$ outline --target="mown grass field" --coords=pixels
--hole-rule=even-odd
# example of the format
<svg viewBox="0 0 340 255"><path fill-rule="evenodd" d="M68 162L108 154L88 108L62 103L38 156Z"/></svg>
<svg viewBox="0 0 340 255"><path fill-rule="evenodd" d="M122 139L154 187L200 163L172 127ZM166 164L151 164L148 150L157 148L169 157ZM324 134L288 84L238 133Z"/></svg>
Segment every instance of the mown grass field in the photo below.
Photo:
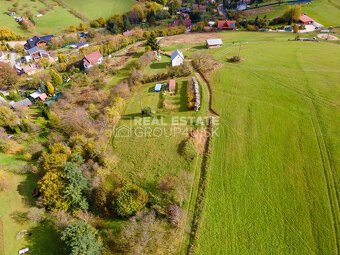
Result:
<svg viewBox="0 0 340 255"><path fill-rule="evenodd" d="M262 33L240 33L235 32L222 34L226 44L238 39L253 38L248 44L243 46L241 53L243 61L238 64L227 63L226 58L237 54L238 48L226 46L210 51L224 66L212 75L214 110L220 114L220 123L214 145L208 176L208 184L205 204L198 233L195 254L294 254L298 255L323 254L338 254L339 238L339 204L338 200L339 184L339 140L340 114L339 110L340 94L340 48L334 44L287 41L289 35Z"/></svg>
<svg viewBox="0 0 340 255"><path fill-rule="evenodd" d="M19 174L15 172L26 165L21 160L19 156L7 155L0 153L0 165L6 169L6 173L8 176L8 190L0 193L0 215L2 218L4 226L4 238L6 254L17 254L20 249L27 247L29 247L32 254L43 255L48 251L48 254L58 255L62 255L63 253L60 248L60 240L54 228L47 220L39 224L33 224L28 221L26 217L26 213L30 206L34 206L34 202L31 193L33 188L37 181L33 175L29 174ZM26 230L32 235L21 238L17 238L17 234L22 230Z"/></svg>
<svg viewBox="0 0 340 255"><path fill-rule="evenodd" d="M320 23L326 27L331 26L340 26L340 2L335 0L313 0L311 4L301 5L303 13L305 13L319 23ZM284 4L279 6L275 6L273 11L257 15L249 16L248 19L253 19L257 16L260 18L266 17L272 19L283 15L288 6Z"/></svg>
<svg viewBox="0 0 340 255"><path fill-rule="evenodd" d="M66 9L60 6L57 6L53 9L47 10L46 14L41 17L37 18L36 15L40 13L39 10L42 9L46 9L46 6L42 3L38 1L22 0L15 2L3 0L0 0L0 26L7 26L13 31L19 34L24 36L28 36L32 34L45 34L54 33L54 34L63 32L68 26L73 25L78 25L81 21ZM8 7L12 7L14 3L18 3L18 8L17 16L24 15L26 11L30 11L34 16L34 20L36 24L35 29L31 32L29 32L23 28L20 24L15 21L14 17L8 16L7 11Z"/></svg>
<svg viewBox="0 0 340 255"><path fill-rule="evenodd" d="M80 4L78 0L65 0L66 3L71 7L75 9L90 19L93 19L101 17L108 18L113 15L119 13L123 13L129 11L129 10L134 3L134 1L132 0L99 0L95 1L87 0L82 0Z"/></svg>
<svg viewBox="0 0 340 255"><path fill-rule="evenodd" d="M13 31L21 35L26 36L34 34L49 34L51 33L56 34L64 32L66 28L71 25L78 26L82 21L71 13L69 12L69 8L73 8L87 17L89 20L100 17L108 18L117 13L123 13L129 10L134 3L134 0L128 0L124 1L120 0L111 1L107 0L91 1L88 0L80 2L75 0L66 0L67 8L61 6L57 6L52 9L47 10L46 14L38 18L35 16L40 13L39 10L46 7L42 2L26 0L12 1L0 0L0 26L7 26ZM33 12L35 24L35 30L32 32L23 29L21 25L15 21L15 19L7 14L8 7L12 7L14 3L18 3L18 8L17 16L24 15L26 11Z"/></svg>

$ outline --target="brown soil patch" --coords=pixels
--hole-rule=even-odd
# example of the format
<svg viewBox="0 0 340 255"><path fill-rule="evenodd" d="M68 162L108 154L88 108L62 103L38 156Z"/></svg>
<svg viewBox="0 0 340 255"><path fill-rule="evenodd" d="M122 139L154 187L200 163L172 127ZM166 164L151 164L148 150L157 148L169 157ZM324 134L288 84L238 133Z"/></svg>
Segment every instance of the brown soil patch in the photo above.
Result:
<svg viewBox="0 0 340 255"><path fill-rule="evenodd" d="M267 7L262 7L250 10L243 11L241 12L244 16L249 17L247 16L252 16L261 14L270 12L274 10L274 7L270 6L265 6Z"/></svg>
<svg viewBox="0 0 340 255"><path fill-rule="evenodd" d="M198 130L194 130L190 133L190 137L192 137L194 139L196 147L196 150L199 154L203 154L204 152L206 142L207 138L207 133L205 128L203 128Z"/></svg>
<svg viewBox="0 0 340 255"><path fill-rule="evenodd" d="M321 39L332 41L339 40L339 38L333 35L323 34L318 34L317 37Z"/></svg>
<svg viewBox="0 0 340 255"><path fill-rule="evenodd" d="M196 43L204 43L208 39L215 38L219 38L219 37L218 33L214 32L210 32L212 33L195 33L183 34L165 37L160 40L162 45L162 47L166 47L176 45L184 45Z"/></svg>

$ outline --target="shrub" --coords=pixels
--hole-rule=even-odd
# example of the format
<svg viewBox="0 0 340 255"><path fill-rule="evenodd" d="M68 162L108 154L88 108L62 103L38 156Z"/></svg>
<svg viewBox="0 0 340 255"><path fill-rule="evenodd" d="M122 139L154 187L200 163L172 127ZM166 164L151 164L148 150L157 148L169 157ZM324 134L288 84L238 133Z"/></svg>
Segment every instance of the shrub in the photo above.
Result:
<svg viewBox="0 0 340 255"><path fill-rule="evenodd" d="M195 53L192 58L192 63L195 69L199 70L202 73L206 73L212 71L217 65L217 63L213 56L209 54L206 52L201 52L199 51Z"/></svg>
<svg viewBox="0 0 340 255"><path fill-rule="evenodd" d="M174 190L175 190L176 186L177 186L179 181L177 176L170 174L166 174L168 175L163 176L160 180L158 184L158 190L162 192L168 192Z"/></svg>
<svg viewBox="0 0 340 255"><path fill-rule="evenodd" d="M27 217L30 221L34 223L38 223L44 220L45 218L44 214L45 210L44 208L38 209L40 208L34 207L31 207L27 213Z"/></svg>
<svg viewBox="0 0 340 255"><path fill-rule="evenodd" d="M9 188L9 183L7 179L7 177L5 173L5 172L0 169L0 192L5 191Z"/></svg>
<svg viewBox="0 0 340 255"><path fill-rule="evenodd" d="M197 155L195 142L194 141L192 138L188 138L183 142L181 150L181 155L185 157L188 160L193 160L196 156Z"/></svg>
<svg viewBox="0 0 340 255"><path fill-rule="evenodd" d="M187 108L190 110L194 108L195 104L195 96L194 91L192 78L191 77L188 79L187 86Z"/></svg>
<svg viewBox="0 0 340 255"><path fill-rule="evenodd" d="M151 116L153 113L153 111L151 107L145 107L145 109L144 107L142 111L143 113L143 114L147 116Z"/></svg>
<svg viewBox="0 0 340 255"><path fill-rule="evenodd" d="M131 184L125 184L124 186L119 189L118 190L118 194L114 202L113 201L114 208L117 214L120 216L124 217L133 215L144 207L148 201L148 197L146 192L141 188L135 185Z"/></svg>
<svg viewBox="0 0 340 255"><path fill-rule="evenodd" d="M234 56L232 57L227 59L228 62L235 63L240 62L240 60L241 60L239 56Z"/></svg>
<svg viewBox="0 0 340 255"><path fill-rule="evenodd" d="M182 210L179 206L175 205L169 205L167 208L166 216L169 222L174 226L178 226L180 220L182 215Z"/></svg>

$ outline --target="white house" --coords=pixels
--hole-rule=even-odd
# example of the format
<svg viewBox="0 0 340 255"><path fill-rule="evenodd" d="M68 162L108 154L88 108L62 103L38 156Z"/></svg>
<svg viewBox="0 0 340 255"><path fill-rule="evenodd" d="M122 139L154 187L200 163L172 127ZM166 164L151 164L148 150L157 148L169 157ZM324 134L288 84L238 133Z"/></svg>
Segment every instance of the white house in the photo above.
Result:
<svg viewBox="0 0 340 255"><path fill-rule="evenodd" d="M93 65L97 64L101 64L103 59L103 58L102 54L98 51L94 52L92 52L92 53L88 55L83 58L83 63L85 70L86 70L90 69Z"/></svg>
<svg viewBox="0 0 340 255"><path fill-rule="evenodd" d="M180 50L176 50L172 53L171 58L171 64L172 66L176 66L183 65L184 61L184 57L182 53L182 52L178 51Z"/></svg>

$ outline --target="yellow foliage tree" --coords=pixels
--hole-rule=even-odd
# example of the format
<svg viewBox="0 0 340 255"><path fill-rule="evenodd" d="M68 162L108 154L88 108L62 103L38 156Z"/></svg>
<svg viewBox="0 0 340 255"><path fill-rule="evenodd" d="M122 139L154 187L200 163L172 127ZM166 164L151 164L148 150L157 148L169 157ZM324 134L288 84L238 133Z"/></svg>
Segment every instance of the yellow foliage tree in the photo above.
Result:
<svg viewBox="0 0 340 255"><path fill-rule="evenodd" d="M53 95L54 93L55 88L54 87L50 82L48 82L46 83L47 87L47 91L49 95Z"/></svg>
<svg viewBox="0 0 340 255"><path fill-rule="evenodd" d="M38 183L39 189L43 197L43 202L44 204L49 210L56 211L68 210L70 206L65 200L63 196L63 191L65 187L64 176L66 174L60 171L48 171Z"/></svg>

